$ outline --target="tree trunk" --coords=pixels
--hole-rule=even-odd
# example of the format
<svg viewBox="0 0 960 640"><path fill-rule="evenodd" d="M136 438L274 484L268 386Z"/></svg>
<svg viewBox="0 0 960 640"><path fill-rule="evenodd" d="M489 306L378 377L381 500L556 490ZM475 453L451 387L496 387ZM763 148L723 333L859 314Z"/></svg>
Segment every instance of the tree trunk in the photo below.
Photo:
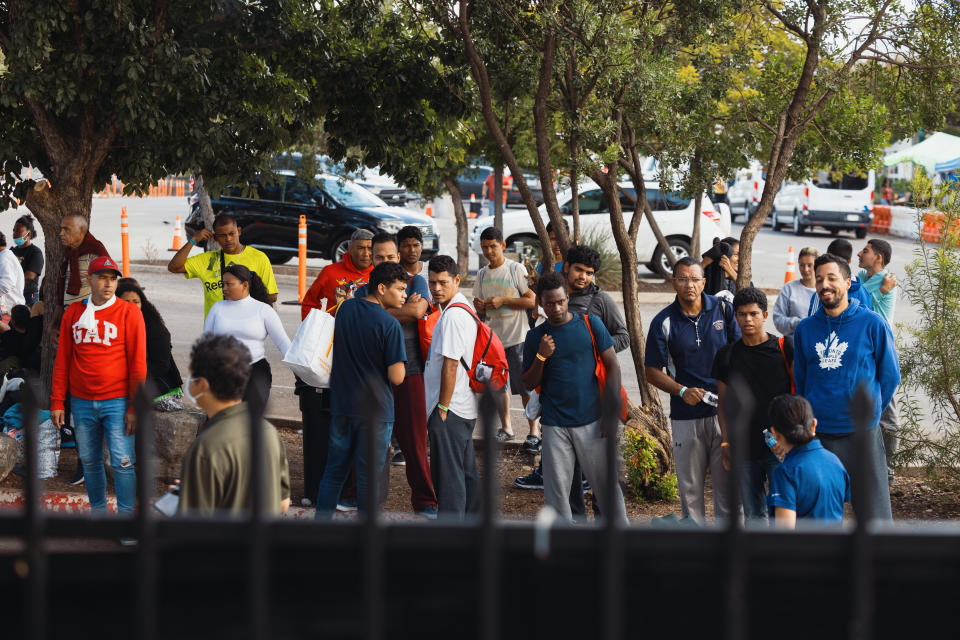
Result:
<svg viewBox="0 0 960 640"><path fill-rule="evenodd" d="M497 229L502 231L503 227L503 182L504 168L502 163L496 163L493 168L493 192L490 196L494 203L494 225Z"/></svg>
<svg viewBox="0 0 960 640"><path fill-rule="evenodd" d="M522 176L522 172L505 133L498 120L492 106L492 93L485 63L477 50L473 41L469 23L469 3L461 2L459 6L456 25L449 25L455 29L463 44L466 57L470 65L472 74L477 84L483 118L488 130L499 148L502 156L513 175ZM540 175L545 202L553 192L552 179L552 171L549 159L550 140L546 136L546 132L536 128L536 142ZM550 248L550 240L533 194L525 180L519 180L518 187L542 245L546 249ZM558 238L562 238L561 249L565 251L568 240L559 214L554 194L554 207L547 203L547 210L550 219L558 229ZM545 250L543 254L544 274L553 270L553 259L552 252ZM549 74L552 70L552 52L549 68L544 60L541 64L541 80L544 73ZM547 96L543 95L541 102L545 110ZM535 100L535 121L537 120L538 106ZM539 89L537 99L541 98Z"/></svg>
<svg viewBox="0 0 960 640"><path fill-rule="evenodd" d="M779 136L773 150L781 152L775 156L771 153L771 161L767 167L767 179L757 209L750 217L741 233L740 241L737 285L738 289L749 287L752 279L752 250L754 241L768 215L772 210L775 196L786 175L796 142L795 138L784 139Z"/></svg>
<svg viewBox="0 0 960 640"><path fill-rule="evenodd" d="M215 216L212 207L211 199L209 193L205 188L202 175L197 175L195 185L198 196L198 202L205 228L213 232L213 223ZM206 240L205 251L215 251L221 248L214 238Z"/></svg>
<svg viewBox="0 0 960 640"><path fill-rule="evenodd" d="M40 224L44 234L44 253L46 269L42 282L41 296L44 312L40 382L41 406L48 409L52 386L53 371L59 337L60 318L63 312L62 297L58 297L58 280L62 269L63 247L59 237L62 217L68 213L81 213L89 222L92 203L92 185L86 190L69 179L63 182L74 186L69 191L51 187L49 181L41 180L26 192L26 205Z"/></svg>
<svg viewBox="0 0 960 640"><path fill-rule="evenodd" d="M629 232L624 222L615 172L606 173L595 171L590 175L603 190L610 204L610 218L613 235L621 258L623 305L630 342L630 348L641 397L640 407L630 406L628 427L640 428L657 440L658 472L665 473L671 466L672 437L669 432L667 419L656 390L652 388L646 380L644 367L645 349L645 337L638 301L638 264L636 254L636 225L632 224ZM635 219L640 214L634 213Z"/></svg>
<svg viewBox="0 0 960 640"><path fill-rule="evenodd" d="M462 202L462 196L461 191L457 182L454 178L448 177L443 177L444 184L452 198L457 232L457 264L462 278L468 273L469 256L468 235L468 218Z"/></svg>
<svg viewBox="0 0 960 640"><path fill-rule="evenodd" d="M701 241L701 225L702 203L702 198L703 194L702 190L698 190L695 201L693 227L691 245L691 255L698 260L701 253L700 249Z"/></svg>
<svg viewBox="0 0 960 640"><path fill-rule="evenodd" d="M579 175L574 169L571 173L571 213L573 221L573 244L581 244L581 223L579 205L579 187L578 183Z"/></svg>

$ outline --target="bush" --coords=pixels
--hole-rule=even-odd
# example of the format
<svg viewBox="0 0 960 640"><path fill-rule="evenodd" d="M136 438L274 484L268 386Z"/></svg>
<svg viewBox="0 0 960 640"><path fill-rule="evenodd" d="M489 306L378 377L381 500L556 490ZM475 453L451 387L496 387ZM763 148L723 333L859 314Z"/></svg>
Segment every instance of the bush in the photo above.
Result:
<svg viewBox="0 0 960 640"><path fill-rule="evenodd" d="M596 277L596 281L599 287L604 290L620 290L622 281L622 269L620 256L612 237L612 233L602 228L594 228L581 234L581 245L586 245L598 251L600 255L601 265L599 272Z"/></svg>
<svg viewBox="0 0 960 640"><path fill-rule="evenodd" d="M677 479L675 473L657 474L656 442L652 437L637 429L625 429L624 435L623 453L627 488L636 497L643 500L664 501L673 500L677 495Z"/></svg>
<svg viewBox="0 0 960 640"><path fill-rule="evenodd" d="M898 349L901 363L900 448L893 460L896 466L913 465L925 466L931 476L960 483L960 342L957 338L960 333L960 253L957 230L960 223L960 200L956 191L947 186L933 187L926 175L919 172L911 187L918 206L918 228L922 232L924 221L923 210L935 209L944 215L943 237L937 244L928 244L919 239L915 252L917 257L906 269L907 277L902 291L919 311L917 326L898 325ZM936 426L936 435L931 437L922 409L925 405Z"/></svg>

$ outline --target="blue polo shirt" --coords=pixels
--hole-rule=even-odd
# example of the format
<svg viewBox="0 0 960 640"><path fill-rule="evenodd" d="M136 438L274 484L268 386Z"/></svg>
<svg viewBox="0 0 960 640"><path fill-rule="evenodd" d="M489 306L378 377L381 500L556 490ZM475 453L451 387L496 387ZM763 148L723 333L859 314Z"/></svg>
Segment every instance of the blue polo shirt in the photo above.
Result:
<svg viewBox="0 0 960 640"><path fill-rule="evenodd" d="M698 387L714 392L718 391L716 381L711 375L715 356L722 346L740 339L741 335L739 327L733 316L732 305L722 304L716 296L702 294L702 309L698 316L687 316L676 300L654 317L647 335L645 365L661 369L667 368L668 372L679 384L689 387ZM718 412L715 407L702 402L691 407L678 396L674 395L671 399L671 418L675 420L686 420L714 416Z"/></svg>
<svg viewBox="0 0 960 640"><path fill-rule="evenodd" d="M844 503L851 500L849 475L837 456L824 448L819 440L815 439L807 444L795 447L788 452L783 461L774 471L769 495L767 500L772 516L775 507L795 510L798 519L805 518L835 523L843 522Z"/></svg>

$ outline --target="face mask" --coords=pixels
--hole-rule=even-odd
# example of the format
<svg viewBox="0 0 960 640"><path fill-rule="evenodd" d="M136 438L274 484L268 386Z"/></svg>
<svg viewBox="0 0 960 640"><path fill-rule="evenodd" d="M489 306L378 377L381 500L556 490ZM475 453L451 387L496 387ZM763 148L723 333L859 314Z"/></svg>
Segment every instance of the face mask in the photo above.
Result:
<svg viewBox="0 0 960 640"><path fill-rule="evenodd" d="M17 237L13 239L16 246L21 246L25 243L25 239L21 237Z"/></svg>
<svg viewBox="0 0 960 640"><path fill-rule="evenodd" d="M183 387L184 393L187 399L194 404L198 404L197 400L204 395L204 392L195 397L190 391L191 382L197 380L191 377L189 377L187 383Z"/></svg>

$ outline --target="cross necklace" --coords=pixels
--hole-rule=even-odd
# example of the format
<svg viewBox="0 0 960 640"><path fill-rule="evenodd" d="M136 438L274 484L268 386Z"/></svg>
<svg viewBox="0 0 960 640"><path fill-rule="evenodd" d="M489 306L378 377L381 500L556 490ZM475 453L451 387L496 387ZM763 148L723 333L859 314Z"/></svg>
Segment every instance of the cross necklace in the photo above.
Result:
<svg viewBox="0 0 960 640"><path fill-rule="evenodd" d="M702 341L700 336L698 327L699 321L702 316L702 310L695 319L685 314L684 314L687 319L694 325L696 334L696 340L698 348L701 346Z"/></svg>

